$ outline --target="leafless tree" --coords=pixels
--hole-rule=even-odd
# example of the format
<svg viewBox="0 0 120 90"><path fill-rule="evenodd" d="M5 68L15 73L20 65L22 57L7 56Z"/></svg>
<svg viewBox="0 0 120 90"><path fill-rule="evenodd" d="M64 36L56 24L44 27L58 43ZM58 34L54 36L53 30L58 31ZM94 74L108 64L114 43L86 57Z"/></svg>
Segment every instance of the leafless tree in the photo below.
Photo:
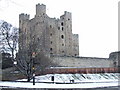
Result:
<svg viewBox="0 0 120 90"><path fill-rule="evenodd" d="M17 58L15 55L17 51L18 37L18 33L19 33L17 28L13 28L12 25L8 24L7 22L3 22L0 29L1 32L3 37L2 37L1 41L2 40L1 42L6 41L6 43L9 47L10 52L11 52L13 60L12 58L12 60L16 68L21 72L27 77L27 81L30 81L32 78L34 73L35 74L37 72L44 71L45 68L51 66L49 65L54 65L48 56L45 55L45 52L42 51L38 49L39 45L38 43L39 43L37 39L34 37L33 36L29 44L28 45L26 50L22 50L26 52L24 54L20 54L21 52L18 54L17 53ZM25 57L23 58L20 57ZM12 32L11 30L12 28Z"/></svg>
<svg viewBox="0 0 120 90"><path fill-rule="evenodd" d="M39 45L38 41L33 37L31 40L31 41L28 45L28 47L25 52L27 53L23 54L26 56L23 58L24 60L21 59L21 55L20 58L19 57L18 62L21 67L22 69L23 67L23 71L24 70L27 77L27 79L29 82L31 78L32 80L33 74L35 74L37 72L41 72L42 74L42 70L43 72L45 68L50 67L50 65L54 65L51 60L48 56L46 56L44 52L38 49Z"/></svg>
<svg viewBox="0 0 120 90"><path fill-rule="evenodd" d="M0 40L1 46L3 50L2 49L3 52L7 51L11 53L13 59L16 57L14 56L17 51L18 37L18 28L12 27L12 25L4 21L0 27Z"/></svg>

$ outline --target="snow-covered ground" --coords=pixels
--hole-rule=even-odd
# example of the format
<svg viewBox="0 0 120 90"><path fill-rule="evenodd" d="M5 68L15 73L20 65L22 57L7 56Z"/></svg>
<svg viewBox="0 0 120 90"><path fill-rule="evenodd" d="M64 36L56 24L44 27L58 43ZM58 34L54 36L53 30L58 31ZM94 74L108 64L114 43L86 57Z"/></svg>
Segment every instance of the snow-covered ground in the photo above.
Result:
<svg viewBox="0 0 120 90"><path fill-rule="evenodd" d="M36 77L35 81L36 81L35 85L32 84L32 80L31 82L0 82L0 86L16 87L23 88L94 88L103 87L118 86L118 83L120 83L118 80L119 75L120 77L120 72L119 74L117 73L105 73L103 74L50 74L42 76L36 76L35 79ZM50 82L54 82L52 81L51 81L51 77L54 76L54 81L56 83L51 83ZM74 80L74 83L70 83L70 80ZM21 79L23 80L17 80L20 81L26 81L26 79ZM44 82L49 82L49 83L42 83Z"/></svg>
<svg viewBox="0 0 120 90"><path fill-rule="evenodd" d="M87 83L73 84L56 84L42 83L35 83L35 85L31 84L33 83L21 82L0 82L0 86L14 87L25 88L94 88L103 87L118 86L118 82L112 82L106 83L108 82L102 83Z"/></svg>
<svg viewBox="0 0 120 90"><path fill-rule="evenodd" d="M54 82L68 83L71 81L69 80L74 80L75 83L84 82L107 82L118 81L118 78L119 74L117 73L105 73L103 74L50 74L42 76L37 76L36 78L36 82L51 82L51 77L54 76Z"/></svg>

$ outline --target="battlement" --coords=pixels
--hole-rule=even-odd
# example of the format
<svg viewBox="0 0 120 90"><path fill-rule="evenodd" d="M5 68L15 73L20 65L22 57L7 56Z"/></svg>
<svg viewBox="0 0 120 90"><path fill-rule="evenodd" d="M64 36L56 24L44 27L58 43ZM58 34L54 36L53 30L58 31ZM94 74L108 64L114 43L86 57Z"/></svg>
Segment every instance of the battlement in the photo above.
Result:
<svg viewBox="0 0 120 90"><path fill-rule="evenodd" d="M36 16L45 15L46 13L46 5L43 4L39 5L41 4L37 4L36 7Z"/></svg>
<svg viewBox="0 0 120 90"><path fill-rule="evenodd" d="M64 11L64 15L60 16L61 19L65 19L65 18L69 20L72 18L72 14L70 12Z"/></svg>
<svg viewBox="0 0 120 90"><path fill-rule="evenodd" d="M77 34L73 34L73 36L78 37L80 36Z"/></svg>
<svg viewBox="0 0 120 90"><path fill-rule="evenodd" d="M71 13L70 12L64 11L64 15L71 15Z"/></svg>
<svg viewBox="0 0 120 90"><path fill-rule="evenodd" d="M22 20L29 20L30 16L30 15L22 13L19 15L19 19Z"/></svg>

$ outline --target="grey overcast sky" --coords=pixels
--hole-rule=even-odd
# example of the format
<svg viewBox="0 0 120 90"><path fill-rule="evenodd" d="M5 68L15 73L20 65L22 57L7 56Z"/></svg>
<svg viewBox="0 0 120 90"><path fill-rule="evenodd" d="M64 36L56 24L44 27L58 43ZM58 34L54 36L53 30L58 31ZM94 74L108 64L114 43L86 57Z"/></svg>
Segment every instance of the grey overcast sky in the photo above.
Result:
<svg viewBox="0 0 120 90"><path fill-rule="evenodd" d="M45 4L47 8L47 12L48 16L58 18L65 12L63 11L67 11L72 13L72 29L73 33L78 34L79 34L79 46L80 56L93 57L109 57L109 53L111 52L118 51L118 1L120 0L0 0L0 19L3 20L4 20L10 23L14 26L17 26L18 28L19 22L18 23L19 18L19 14L21 13L25 13L30 14L30 18L33 18L35 14L35 8L36 4L40 3L41 4Z"/></svg>

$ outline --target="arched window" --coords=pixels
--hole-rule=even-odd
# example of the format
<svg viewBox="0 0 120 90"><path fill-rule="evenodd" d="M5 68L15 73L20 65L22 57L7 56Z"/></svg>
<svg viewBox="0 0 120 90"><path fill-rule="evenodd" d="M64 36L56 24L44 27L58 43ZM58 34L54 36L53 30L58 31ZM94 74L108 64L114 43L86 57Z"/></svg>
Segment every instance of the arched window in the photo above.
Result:
<svg viewBox="0 0 120 90"><path fill-rule="evenodd" d="M64 39L64 35L61 35L61 38Z"/></svg>
<svg viewBox="0 0 120 90"><path fill-rule="evenodd" d="M50 33L50 36L52 36L52 33Z"/></svg>
<svg viewBox="0 0 120 90"><path fill-rule="evenodd" d="M50 28L52 28L52 25L50 25Z"/></svg>
<svg viewBox="0 0 120 90"><path fill-rule="evenodd" d="M70 18L67 19L70 20Z"/></svg>
<svg viewBox="0 0 120 90"><path fill-rule="evenodd" d="M62 21L61 24L62 27L64 25Z"/></svg>
<svg viewBox="0 0 120 90"><path fill-rule="evenodd" d="M54 49L50 48L50 52L51 51Z"/></svg>

